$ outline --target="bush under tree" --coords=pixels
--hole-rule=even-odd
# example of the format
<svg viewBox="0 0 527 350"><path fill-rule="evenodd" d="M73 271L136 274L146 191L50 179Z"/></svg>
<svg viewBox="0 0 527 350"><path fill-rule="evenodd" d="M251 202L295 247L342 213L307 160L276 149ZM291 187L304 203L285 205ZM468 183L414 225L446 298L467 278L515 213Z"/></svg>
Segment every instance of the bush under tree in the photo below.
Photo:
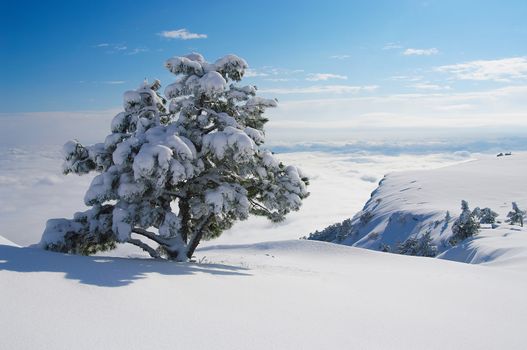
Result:
<svg viewBox="0 0 527 350"><path fill-rule="evenodd" d="M93 180L84 197L85 204L91 208L84 212L76 213L72 219L52 219L48 221L41 243L45 249L78 254L90 254L115 247L117 243L129 243L140 247L152 256L184 261L191 257L201 240L215 238L236 221L245 219L251 214L264 216L273 221L281 221L290 211L299 209L303 199L307 197L308 180L297 167L284 165L274 157L272 153L262 148L264 141L265 109L278 105L275 100L258 97L254 86L238 86L248 65L244 60L234 55L228 55L210 64L199 54L194 53L186 56L170 58L166 63L166 68L178 77L174 83L167 86L163 95L159 92L160 82L144 83L136 90L124 92L124 111L116 115L111 122L111 132L102 143L85 146L76 141L70 141L64 145L64 173L85 174L91 172L100 172Z"/></svg>

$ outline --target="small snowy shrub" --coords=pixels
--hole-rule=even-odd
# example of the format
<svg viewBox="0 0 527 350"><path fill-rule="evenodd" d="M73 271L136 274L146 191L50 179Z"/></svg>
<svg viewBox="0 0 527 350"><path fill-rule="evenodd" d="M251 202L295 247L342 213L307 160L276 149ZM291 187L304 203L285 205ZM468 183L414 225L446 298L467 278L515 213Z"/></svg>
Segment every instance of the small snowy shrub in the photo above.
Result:
<svg viewBox="0 0 527 350"><path fill-rule="evenodd" d="M309 240L314 240L321 241L338 243L342 241L347 235L349 235L353 228L351 219L345 219L343 222L334 224L329 226L325 228L321 231L316 231L310 234L307 238Z"/></svg>
<svg viewBox="0 0 527 350"><path fill-rule="evenodd" d="M400 254L416 256L433 257L437 255L438 251L436 246L432 242L429 231L425 234L418 238L412 237L409 238L402 243L398 245L397 249L397 253Z"/></svg>
<svg viewBox="0 0 527 350"><path fill-rule="evenodd" d="M476 217L475 213L471 212L469 208L468 203L464 200L462 200L461 205L462 212L458 219L456 219L453 225L452 230L453 234L450 238L449 242L451 245L455 245L469 237L475 235L479 230L480 225Z"/></svg>
<svg viewBox="0 0 527 350"><path fill-rule="evenodd" d="M116 115L111 122L111 132L102 143L85 146L76 141L70 141L64 145L64 173L84 174L94 171L100 173L93 180L84 197L85 205L92 207L84 212L75 214L73 219L53 219L48 221L41 243L44 248L61 252L88 254L114 248L117 243L129 243L141 247L153 257L161 257L181 261L189 259L201 240L215 238L236 221L245 219L251 214L264 216L273 221L280 221L291 211L298 210L307 194L308 180L297 167L284 165L262 147L265 139L264 126L268 119L263 115L266 109L277 105L276 101L256 96L256 87L239 85L248 64L236 55L228 55L210 64L199 54L194 53L186 56L170 58L166 63L166 68L177 76L176 81L165 88L164 95L159 92L161 82L144 83L136 90L125 92L123 102L124 111Z"/></svg>
<svg viewBox="0 0 527 350"><path fill-rule="evenodd" d="M473 214L479 221L479 223L484 224L491 224L495 223L495 220L498 216L498 214L487 207L487 208L480 209L479 207L478 207L474 209Z"/></svg>
<svg viewBox="0 0 527 350"><path fill-rule="evenodd" d="M526 216L526 211L520 209L517 204L516 202L512 202L512 208L513 210L508 213L507 217L510 218L506 221L508 222L512 225L514 224L518 224L523 227L524 220L525 214Z"/></svg>
<svg viewBox="0 0 527 350"><path fill-rule="evenodd" d="M391 252L391 247L388 245L381 242L379 249L380 251L385 252Z"/></svg>
<svg viewBox="0 0 527 350"><path fill-rule="evenodd" d="M369 223L373 217L373 215L372 213L368 211L364 211L360 216L360 223L363 225L365 225Z"/></svg>

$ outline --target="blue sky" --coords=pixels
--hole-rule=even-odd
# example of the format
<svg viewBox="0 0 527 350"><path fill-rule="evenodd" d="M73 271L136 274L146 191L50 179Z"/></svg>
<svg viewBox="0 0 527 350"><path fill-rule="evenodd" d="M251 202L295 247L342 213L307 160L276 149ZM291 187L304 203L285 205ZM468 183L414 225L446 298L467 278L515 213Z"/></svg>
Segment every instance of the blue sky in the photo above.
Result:
<svg viewBox="0 0 527 350"><path fill-rule="evenodd" d="M277 128L335 129L412 128L416 130L474 126L505 130L527 130L527 1L289 1L56 1L36 2L2 1L1 8L1 108L1 115L48 112L111 111L119 107L123 91L135 88L145 78L159 78L165 86L175 79L163 67L164 60L172 56L198 51L211 61L231 52L244 57L251 67L246 80L258 86L262 94L279 98L281 108L272 112Z"/></svg>

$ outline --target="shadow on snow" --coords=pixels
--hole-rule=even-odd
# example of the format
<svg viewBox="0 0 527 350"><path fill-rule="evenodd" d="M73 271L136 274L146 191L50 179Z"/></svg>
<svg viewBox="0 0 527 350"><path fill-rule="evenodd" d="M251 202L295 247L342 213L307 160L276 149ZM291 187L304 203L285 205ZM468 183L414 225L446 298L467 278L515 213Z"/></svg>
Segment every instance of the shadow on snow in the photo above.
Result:
<svg viewBox="0 0 527 350"><path fill-rule="evenodd" d="M51 252L35 248L0 245L0 270L19 272L52 272L63 273L65 278L78 281L84 284L106 287L119 287L128 285L137 280L144 278L150 273L171 276L188 275L199 273L207 273L213 275L236 276L250 276L246 268L219 264L178 263L167 261L148 259L82 256L77 256Z"/></svg>

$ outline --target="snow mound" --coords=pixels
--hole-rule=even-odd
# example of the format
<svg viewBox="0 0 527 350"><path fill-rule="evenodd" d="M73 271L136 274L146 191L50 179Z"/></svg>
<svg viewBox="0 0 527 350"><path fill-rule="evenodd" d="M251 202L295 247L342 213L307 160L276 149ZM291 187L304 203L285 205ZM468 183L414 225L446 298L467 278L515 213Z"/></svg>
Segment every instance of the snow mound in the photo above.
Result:
<svg viewBox="0 0 527 350"><path fill-rule="evenodd" d="M482 263L512 267L527 268L527 228L504 223L514 201L521 207L527 207L527 187L525 183L527 171L527 153L505 157L488 157L438 169L392 173L385 176L364 207L351 221L345 221L342 226L316 234L313 238L367 249L397 252L398 246L410 238L418 238L428 234L432 244L438 248L439 258L471 263ZM498 213L497 226L483 225L478 235L452 248L448 241L452 234L452 226L461 211L460 204L461 200L467 200L471 209L488 207Z"/></svg>

